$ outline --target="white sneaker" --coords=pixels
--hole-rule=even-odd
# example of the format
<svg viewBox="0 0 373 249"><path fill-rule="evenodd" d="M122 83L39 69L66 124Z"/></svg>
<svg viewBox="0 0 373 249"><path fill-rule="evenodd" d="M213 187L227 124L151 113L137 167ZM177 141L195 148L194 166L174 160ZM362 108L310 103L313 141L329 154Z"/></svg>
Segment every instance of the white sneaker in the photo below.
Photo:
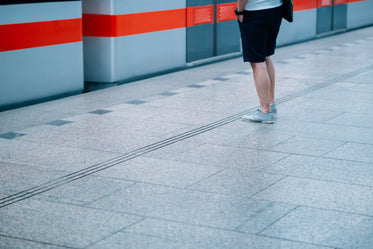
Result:
<svg viewBox="0 0 373 249"><path fill-rule="evenodd" d="M257 122L261 123L270 124L274 123L274 115L272 112L264 114L260 110L259 108L258 110L251 114L242 116L242 120L245 121Z"/></svg>

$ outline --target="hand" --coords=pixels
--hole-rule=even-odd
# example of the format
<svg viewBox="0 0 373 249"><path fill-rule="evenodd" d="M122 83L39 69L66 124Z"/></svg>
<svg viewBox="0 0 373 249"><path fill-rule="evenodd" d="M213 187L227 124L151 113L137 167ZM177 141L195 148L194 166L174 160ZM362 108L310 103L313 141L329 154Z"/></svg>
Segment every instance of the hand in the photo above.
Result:
<svg viewBox="0 0 373 249"><path fill-rule="evenodd" d="M239 22L242 23L243 23L244 17L244 15L239 15L238 18Z"/></svg>

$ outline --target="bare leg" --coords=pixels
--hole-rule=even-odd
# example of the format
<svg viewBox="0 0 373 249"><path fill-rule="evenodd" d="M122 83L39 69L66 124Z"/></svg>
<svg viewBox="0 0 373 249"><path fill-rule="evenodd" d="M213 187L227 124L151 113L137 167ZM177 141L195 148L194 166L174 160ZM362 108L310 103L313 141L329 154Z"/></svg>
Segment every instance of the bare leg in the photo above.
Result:
<svg viewBox="0 0 373 249"><path fill-rule="evenodd" d="M270 104L275 104L275 70L274 65L272 60L269 56L267 57L266 58L266 62L267 70L270 80Z"/></svg>
<svg viewBox="0 0 373 249"><path fill-rule="evenodd" d="M266 62L261 62L259 63L250 63L253 70L255 86L259 98L260 104L260 108L262 113L267 113L271 112L270 106L271 102L271 82L267 67Z"/></svg>

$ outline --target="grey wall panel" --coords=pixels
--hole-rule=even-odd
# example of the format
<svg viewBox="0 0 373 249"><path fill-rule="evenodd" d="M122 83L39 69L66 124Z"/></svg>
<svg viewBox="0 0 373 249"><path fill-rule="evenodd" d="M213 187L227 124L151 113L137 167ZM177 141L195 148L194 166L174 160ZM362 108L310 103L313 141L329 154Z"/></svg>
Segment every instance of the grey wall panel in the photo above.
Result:
<svg viewBox="0 0 373 249"><path fill-rule="evenodd" d="M185 43L186 39L185 34L185 29L177 29L167 31L157 32L138 35L115 38L115 50L114 54L115 60L115 81L123 81L132 78L160 72L186 66Z"/></svg>
<svg viewBox="0 0 373 249"><path fill-rule="evenodd" d="M83 77L82 42L43 47L29 49L4 52L0 53L0 106L10 105L19 103L72 92L82 91L83 87Z"/></svg>
<svg viewBox="0 0 373 249"><path fill-rule="evenodd" d="M186 4L185 0L164 0L160 1L138 0L135 1L131 0L114 0L114 13L112 14L119 14L138 13L154 11L168 10L175 9L185 8Z"/></svg>
<svg viewBox="0 0 373 249"><path fill-rule="evenodd" d="M187 58L187 62L208 58L214 56L214 24L206 24L202 25L199 25L187 28L187 38L186 36L187 41L186 46Z"/></svg>
<svg viewBox="0 0 373 249"><path fill-rule="evenodd" d="M356 28L364 26L373 24L373 1L360 1L362 2L357 2L351 3L347 5L347 28L349 29Z"/></svg>
<svg viewBox="0 0 373 249"><path fill-rule="evenodd" d="M188 8L190 6L201 6L210 5L214 4L214 0L186 0Z"/></svg>
<svg viewBox="0 0 373 249"><path fill-rule="evenodd" d="M333 7L331 6L327 6L329 7L325 7L319 8L317 10L317 24L316 28L317 34L319 34L331 31L332 29L332 17L333 19L332 13Z"/></svg>
<svg viewBox="0 0 373 249"><path fill-rule="evenodd" d="M83 13L98 14L103 14L110 15L114 14L114 1L117 1L115 0L82 0L82 3Z"/></svg>
<svg viewBox="0 0 373 249"><path fill-rule="evenodd" d="M164 0L160 1L138 0L134 1L128 0L82 0L83 8L83 13L99 14L118 15L123 14L140 13L145 12L167 10L185 8L186 6L186 0Z"/></svg>
<svg viewBox="0 0 373 249"><path fill-rule="evenodd" d="M239 52L240 50L240 36L238 24L236 20L232 21L229 21L221 22L217 24L217 55L220 55L230 53Z"/></svg>
<svg viewBox="0 0 373 249"><path fill-rule="evenodd" d="M0 8L0 25L9 24L35 22L58 20L68 19L81 18L81 1L73 1L71 2L56 2L40 3L28 4L6 5L2 5Z"/></svg>
<svg viewBox="0 0 373 249"><path fill-rule="evenodd" d="M347 25L347 5L345 4L342 4L334 6L333 23L333 30L336 30L345 29Z"/></svg>
<svg viewBox="0 0 373 249"><path fill-rule="evenodd" d="M277 45L283 45L302 41L315 38L316 36L316 9L311 10L301 11L294 12L294 22L289 24L286 20L282 20L282 24L280 30L279 37L278 35Z"/></svg>
<svg viewBox="0 0 373 249"><path fill-rule="evenodd" d="M84 47L83 49L84 53L84 80L90 82L98 82L107 83L115 81L115 66L114 62L115 52L115 38L105 37L83 37L83 41Z"/></svg>

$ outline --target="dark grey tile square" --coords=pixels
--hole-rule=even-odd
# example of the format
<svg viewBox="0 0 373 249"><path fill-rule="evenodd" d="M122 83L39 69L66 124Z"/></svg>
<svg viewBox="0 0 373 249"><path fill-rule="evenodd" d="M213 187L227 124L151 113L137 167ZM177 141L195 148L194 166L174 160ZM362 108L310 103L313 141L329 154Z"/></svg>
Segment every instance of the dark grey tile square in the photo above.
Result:
<svg viewBox="0 0 373 249"><path fill-rule="evenodd" d="M83 248L105 238L142 219L142 217L98 210L63 204L34 200L25 200L0 209L0 235L18 238L30 241L34 241L75 248Z"/></svg>
<svg viewBox="0 0 373 249"><path fill-rule="evenodd" d="M171 92L164 92L160 93L160 95L167 96L172 96L177 94L179 93Z"/></svg>
<svg viewBox="0 0 373 249"><path fill-rule="evenodd" d="M262 234L267 236L280 238L293 241L297 241L314 244L326 246L334 248L345 248L368 249L373 248L373 217L369 216L363 216L355 214L338 212L304 207L299 207L288 215L278 221L261 233Z"/></svg>
<svg viewBox="0 0 373 249"><path fill-rule="evenodd" d="M214 78L214 80L219 81L226 81L230 79L226 78L220 77L218 78Z"/></svg>
<svg viewBox="0 0 373 249"><path fill-rule="evenodd" d="M138 100L134 100L132 101L126 102L127 104L140 105L148 102L146 101Z"/></svg>
<svg viewBox="0 0 373 249"><path fill-rule="evenodd" d="M187 86L191 88L198 88L196 89L201 88L206 87L206 86L195 84Z"/></svg>
<svg viewBox="0 0 373 249"><path fill-rule="evenodd" d="M111 112L113 111L105 110L96 110L94 111L88 112L92 114L103 115Z"/></svg>
<svg viewBox="0 0 373 249"><path fill-rule="evenodd" d="M58 120L54 120L56 121L52 121L48 123L47 124L55 126L60 126L68 124L73 122L72 121Z"/></svg>
<svg viewBox="0 0 373 249"><path fill-rule="evenodd" d="M10 132L8 133L2 134L1 133L0 138L8 139L12 139L24 136L27 134L18 133Z"/></svg>

